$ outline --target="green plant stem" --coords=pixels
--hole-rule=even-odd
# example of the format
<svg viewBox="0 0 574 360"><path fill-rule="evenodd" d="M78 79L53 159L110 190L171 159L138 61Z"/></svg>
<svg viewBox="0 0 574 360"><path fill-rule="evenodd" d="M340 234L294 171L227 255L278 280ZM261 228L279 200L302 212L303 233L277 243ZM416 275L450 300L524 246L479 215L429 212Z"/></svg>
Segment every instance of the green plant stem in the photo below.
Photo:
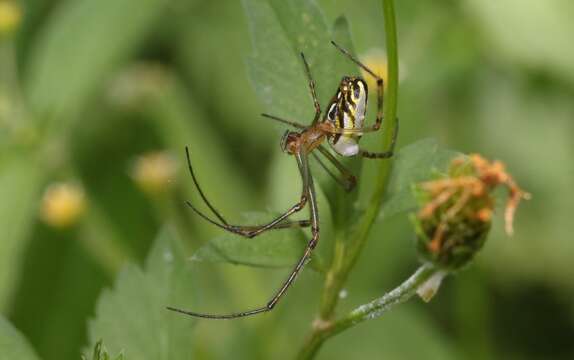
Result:
<svg viewBox="0 0 574 360"><path fill-rule="evenodd" d="M342 236L337 236L333 258L330 269L327 274L321 300L318 317L308 341L299 356L300 359L307 359L313 356L326 338L325 333L331 326L336 306L338 302L340 292L363 249L371 229L380 210L391 170L391 159L379 161L376 179L376 185L365 213L358 227L349 236L350 241L346 241ZM396 116L397 112L398 77L398 58L396 24L394 13L394 4L392 0L383 0L382 5L385 24L386 44L388 67L388 74L384 108L384 115L385 121L380 145L382 149L388 149L391 143L393 134L397 126Z"/></svg>
<svg viewBox="0 0 574 360"><path fill-rule="evenodd" d="M316 335L309 338L299 354L299 359L312 359L315 355L324 341L329 338L334 336L343 331L364 321L376 318L398 305L407 301L416 294L418 288L439 271L441 271L426 263L420 267L416 272L399 286L382 296L366 304L360 306L341 319L334 322L327 323L322 327L318 324Z"/></svg>
<svg viewBox="0 0 574 360"><path fill-rule="evenodd" d="M377 184L362 220L357 229L351 236L351 241L337 245L332 266L328 274L320 309L320 319L327 322L333 315L338 299L338 295L364 247L366 240L380 210L391 170L391 160L381 160L379 164L376 179ZM388 74L384 113L386 119L381 140L381 146L384 150L390 146L392 139L392 135L397 125L396 117L398 77L398 60L396 30L396 25L394 15L394 6L392 0L387 0L382 2L385 21L386 41L388 60Z"/></svg>

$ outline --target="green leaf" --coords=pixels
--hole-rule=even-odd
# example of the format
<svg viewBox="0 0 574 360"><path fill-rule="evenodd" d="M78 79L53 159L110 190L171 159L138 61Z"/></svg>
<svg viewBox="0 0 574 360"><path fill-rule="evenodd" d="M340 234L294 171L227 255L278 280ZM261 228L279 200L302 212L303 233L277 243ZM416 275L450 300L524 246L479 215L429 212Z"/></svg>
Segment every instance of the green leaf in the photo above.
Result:
<svg viewBox="0 0 574 360"><path fill-rule="evenodd" d="M0 228L3 234L0 243L0 309L9 304L13 289L17 281L17 275L20 268L19 264L22 258L22 253L27 243L27 238L32 222L35 218L34 213L37 209L39 188L42 181L42 170L33 156L21 156L17 158L2 159L1 163L0 178L0 221Z"/></svg>
<svg viewBox="0 0 574 360"><path fill-rule="evenodd" d="M396 155L393 170L385 200L382 207L380 218L385 218L406 211L416 209L417 203L413 194L412 187L415 183L431 179L434 173L441 171L445 171L450 161L455 157L462 154L455 151L441 148L435 139L423 139L401 149Z"/></svg>
<svg viewBox="0 0 574 360"><path fill-rule="evenodd" d="M199 261L222 262L258 267L281 267L292 266L301 255L307 241L301 229L280 229L278 230L271 230L251 239L227 232L211 240L192 255L192 260ZM246 214L244 223L252 225L265 224L279 214L253 212Z"/></svg>
<svg viewBox="0 0 574 360"><path fill-rule="evenodd" d="M186 168L184 147L189 146L191 160L203 190L219 211L225 215L244 210L243 204L248 203L251 199L256 197L257 193L250 188L248 180L243 176L238 164L229 157L224 150L226 145L209 123L208 116L201 111L201 105L190 96L183 83L177 79L176 75L166 71L164 85L160 89L158 96L147 99L144 109L149 116L153 117L153 122L164 142L182 162L181 183L185 187L187 198L199 206L202 202ZM214 227L201 220L202 224L210 229Z"/></svg>
<svg viewBox="0 0 574 360"><path fill-rule="evenodd" d="M127 358L135 359L166 360L190 359L192 355L191 343L194 320L166 310L166 306L184 306L190 303L192 297L191 274L189 263L185 259L184 252L173 230L166 228L160 233L148 257L144 271L132 264L119 274L114 290L104 292L98 301L95 320L91 321L88 330L92 349L97 340L102 339L109 351L114 354L123 352Z"/></svg>
<svg viewBox="0 0 574 360"><path fill-rule="evenodd" d="M336 40L341 45L353 53L353 47L346 20L342 17L337 20L332 30L328 25L321 11L314 1L304 0L285 1L281 0L243 0L250 27L254 53L248 61L251 79L259 98L265 104L265 112L306 125L313 121L314 109L308 83L300 53L304 53L315 81L319 101L323 110L327 107L328 102L335 93L342 76L358 74L357 66L331 44L331 40ZM320 210L330 205L330 211L322 211L331 214L336 218L331 222L345 228L346 221L352 218L349 214L357 193L347 194L320 167L315 167L313 174L316 180L315 184L322 187L327 200L319 204ZM351 164L347 164L355 173L359 173L360 161L351 160Z"/></svg>
<svg viewBox="0 0 574 360"><path fill-rule="evenodd" d="M103 345L103 343L100 339L95 345L93 353L91 360L110 360L110 357L107 351ZM123 360L125 359L123 355L124 354L120 354L114 359L117 360ZM82 356L82 360L87 360L86 356Z"/></svg>
<svg viewBox="0 0 574 360"><path fill-rule="evenodd" d="M39 358L28 342L4 317L0 315L0 356L2 359L25 360L38 360Z"/></svg>
<svg viewBox="0 0 574 360"><path fill-rule="evenodd" d="M260 100L265 104L267 112L306 124L311 122L314 110L300 53L304 53L309 64L316 83L319 100L323 108L334 93L342 76L357 73L357 67L338 52L330 43L333 37L321 11L313 1L303 0L286 1L280 0L242 0L247 15L253 44L253 53L248 62L251 78ZM345 46L351 46L345 41ZM344 36L338 33L339 38Z"/></svg>
<svg viewBox="0 0 574 360"><path fill-rule="evenodd" d="M154 24L156 19L167 2L163 0L73 0L61 2L52 15L41 36L38 36L30 55L29 71L26 78L26 90L33 109L41 116L50 116L60 121L82 107L97 88L114 69L124 61L135 51Z"/></svg>

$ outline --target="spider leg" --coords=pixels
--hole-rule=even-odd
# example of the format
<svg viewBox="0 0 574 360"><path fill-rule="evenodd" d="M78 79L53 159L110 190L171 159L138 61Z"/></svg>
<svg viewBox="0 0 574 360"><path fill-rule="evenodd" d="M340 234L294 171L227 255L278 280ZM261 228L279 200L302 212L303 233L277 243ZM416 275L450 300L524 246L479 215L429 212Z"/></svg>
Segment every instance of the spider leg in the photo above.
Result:
<svg viewBox="0 0 574 360"><path fill-rule="evenodd" d="M185 149L188 167L191 176L195 186L197 189L201 197L205 203L210 209L213 213L223 224L228 226L228 223L212 205L207 199L199 184L192 167L189 151L189 149L186 145ZM188 205L208 221L212 222L214 221L207 219L209 218L198 211L188 202Z"/></svg>
<svg viewBox="0 0 574 360"><path fill-rule="evenodd" d="M332 164L336 167L339 172L339 175L335 174L321 161L320 157L313 152L312 154L324 170L340 185L348 192L352 191L356 185L357 180L355 176L339 161L322 145L317 148L322 155Z"/></svg>
<svg viewBox="0 0 574 360"><path fill-rule="evenodd" d="M293 121L287 120L271 115L264 113L262 113L261 116L280 122L285 124L288 125L295 127L295 128L304 129L307 127L299 123Z"/></svg>
<svg viewBox="0 0 574 360"><path fill-rule="evenodd" d="M208 314L193 312L172 307L167 307L167 309L173 311L195 317L214 319L231 319L249 316L265 312L271 311L286 292L309 259L319 239L319 222L315 191L308 164L307 155L303 153L299 152L296 156L305 187L305 195L308 199L310 207L310 218L312 234L312 238L308 243L301 257L287 278L266 305L252 310L242 312L227 314Z"/></svg>
<svg viewBox="0 0 574 360"><path fill-rule="evenodd" d="M304 64L305 70L309 85L310 90L314 105L315 109L315 116L313 122L314 125L319 119L321 114L321 110L320 105L317 98L315 87L316 85L311 73L309 65L303 53L301 51L300 55Z"/></svg>
<svg viewBox="0 0 574 360"><path fill-rule="evenodd" d="M331 41L332 44L352 61L369 74L376 80L377 86L377 113L375 123L371 126L362 130L364 132L376 131L379 130L382 124L383 120L383 100L384 84L383 79L361 62L357 59L349 52L345 49L341 47L333 41Z"/></svg>
<svg viewBox="0 0 574 360"><path fill-rule="evenodd" d="M232 233L250 238L260 234L262 232L261 230L264 226L241 226L225 224L222 224L212 219L200 211L192 204L188 201L186 201L186 205L188 205L194 212L205 220L214 225ZM275 222L270 226L265 226L266 228L263 230L270 230L292 228L301 228L310 226L309 220L304 220L290 221L282 220L284 221Z"/></svg>
<svg viewBox="0 0 574 360"><path fill-rule="evenodd" d="M397 117L397 122L394 130L391 143L388 150L381 152L373 152L362 150L361 149L358 155L367 158L374 158L378 159L385 158L389 158L393 156L397 138L399 130L399 120ZM324 131L330 134L336 134L347 135L360 136L367 132L371 132L379 130L372 127L365 128L359 129L346 129L331 127L325 127Z"/></svg>
<svg viewBox="0 0 574 360"><path fill-rule="evenodd" d="M207 199L202 190L196 177L192 167L188 149L186 146L186 152L189 170L195 185L202 198L206 204L220 221L216 221L205 214L188 201L186 204L197 214L205 220L216 226L233 233L239 235L249 238L259 235L265 231L273 229L279 229L293 227L304 227L308 226L308 221L300 221L288 222L286 219L303 208L307 201L306 190L305 192L306 184L304 184L300 201L295 204L284 213L265 225L257 226L244 226L232 225L228 223L212 205ZM303 170L298 161L299 170L302 174Z"/></svg>
<svg viewBox="0 0 574 360"><path fill-rule="evenodd" d="M394 131L389 149L383 152L373 152L362 150L360 150L359 155L366 158L379 159L389 158L393 156L396 143L397 137L399 130L399 122L397 117L397 122Z"/></svg>
<svg viewBox="0 0 574 360"><path fill-rule="evenodd" d="M277 224L270 229L271 230L277 229L296 228L300 228L309 227L311 224L310 220L298 220L296 221L285 221Z"/></svg>

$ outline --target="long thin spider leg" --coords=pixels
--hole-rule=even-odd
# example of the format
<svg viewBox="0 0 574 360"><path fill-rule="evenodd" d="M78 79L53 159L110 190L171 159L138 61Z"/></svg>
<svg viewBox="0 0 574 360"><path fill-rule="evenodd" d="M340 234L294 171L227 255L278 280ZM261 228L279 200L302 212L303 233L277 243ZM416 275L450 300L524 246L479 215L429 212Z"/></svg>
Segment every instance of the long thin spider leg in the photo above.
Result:
<svg viewBox="0 0 574 360"><path fill-rule="evenodd" d="M383 101L384 83L382 78L369 68L353 56L350 52L343 48L333 41L330 42L340 51L344 54L352 61L376 79L377 85L377 113L375 123L370 127L363 130L365 133L367 129L373 129L369 131L375 131L379 130L382 124L383 118Z"/></svg>
<svg viewBox="0 0 574 360"><path fill-rule="evenodd" d="M231 319L250 316L272 310L282 297L291 285L306 263L310 258L312 252L316 246L319 239L319 220L316 199L313 182L311 177L306 154L299 152L296 156L299 166L303 169L302 174L306 195L308 199L310 207L310 218L312 229L312 238L308 243L306 249L286 280L272 298L265 306L247 311L229 314L206 314L188 311L171 307L167 307L167 309L180 313L195 317L214 319Z"/></svg>
<svg viewBox="0 0 574 360"><path fill-rule="evenodd" d="M376 79L381 79L382 81L382 78L375 73L365 65L353 56L350 52L343 48L334 41L331 41L332 45L334 45L338 50L344 54L352 61L372 76Z"/></svg>
<svg viewBox="0 0 574 360"><path fill-rule="evenodd" d="M389 149L383 152L373 152L362 150L360 150L359 155L368 158L372 158L379 159L384 158L388 158L393 157L399 130L399 120L397 117L397 123L393 133L392 140ZM351 135L360 136L368 132L373 132L379 130L372 127L357 129L348 129L336 128L332 126L327 127L322 128L326 133L333 134Z"/></svg>
<svg viewBox="0 0 574 360"><path fill-rule="evenodd" d="M372 127L362 128L351 129L339 128L331 127L325 130L327 133L335 135L335 134L348 135L361 136L366 133L373 132L377 131L379 129L373 129Z"/></svg>
<svg viewBox="0 0 574 360"><path fill-rule="evenodd" d="M332 127L325 131L333 135L339 134L342 135L348 135L361 136L367 132L372 132L376 130L357 128L359 129L348 129Z"/></svg>
<svg viewBox="0 0 574 360"><path fill-rule="evenodd" d="M266 307L267 311L272 310L291 285L309 259L319 240L319 216L313 180L310 173L307 156L304 152L297 155L305 171L307 178L307 193L309 201L309 210L310 214L312 238L308 243L305 251L287 279L273 298L268 303Z"/></svg>
<svg viewBox="0 0 574 360"><path fill-rule="evenodd" d="M233 231L240 235L250 238L254 237L268 230L276 228L279 224L283 223L289 217L302 209L305 205L307 201L306 189L307 185L303 180L302 188L302 192L301 196L300 201L295 204L284 213L273 220L267 224L259 226L233 226L232 232ZM300 173L303 174L305 169L301 167L301 163L299 161L297 162L299 169ZM302 175L302 178L305 179L305 176Z"/></svg>
<svg viewBox="0 0 574 360"><path fill-rule="evenodd" d="M322 145L317 148L322 155L332 164L336 167L339 172L340 176L338 176L331 171L321 160L318 155L313 152L312 154L318 162L333 179L339 184L348 192L352 191L356 185L357 180L355 176L323 146Z"/></svg>
<svg viewBox="0 0 574 360"><path fill-rule="evenodd" d="M254 232L260 229L262 226L241 226L229 225L221 224L204 214L189 202L187 201L186 203L194 212L205 220L212 224L225 230L236 234L241 235L248 237L252 237L260 234L260 232L252 236L248 236L249 232ZM283 220L267 228L267 230L284 229L289 228L306 227L310 226L310 222L306 220L287 221Z"/></svg>
<svg viewBox="0 0 574 360"><path fill-rule="evenodd" d="M389 158L393 156L396 143L397 137L399 130L399 122L397 117L397 121L395 129L393 134L391 143L388 150L383 152L371 152L363 150L360 150L359 155L364 157L367 158L378 159Z"/></svg>
<svg viewBox="0 0 574 360"><path fill-rule="evenodd" d="M187 146L185 148L188 166L189 171L191 175L193 181L201 197L205 203L210 209L213 213L223 224L228 225L227 221L223 218L207 199L199 184L194 172L193 169L190 158L189 150ZM204 216L198 211L197 211L189 202L188 205L203 217L207 219L208 218ZM207 220L211 222L211 220Z"/></svg>
<svg viewBox="0 0 574 360"><path fill-rule="evenodd" d="M187 201L186 200L186 205L188 205L194 212L205 220L214 225L223 229L232 232L236 232L231 229L233 227L232 226L226 223L222 224L212 219L197 209L191 202Z"/></svg>
<svg viewBox="0 0 574 360"><path fill-rule="evenodd" d="M301 200L284 213L267 224L260 226L244 226L230 225L209 202L203 192L196 177L192 167L188 147L186 147L186 152L189 170L195 185L202 198L206 204L221 222L220 223L203 213L188 201L186 203L194 212L207 221L214 225L230 232L250 238L258 235L267 230L295 226L293 225L287 225L286 219L293 214L299 211L304 207L306 202L305 191L302 192Z"/></svg>
<svg viewBox="0 0 574 360"><path fill-rule="evenodd" d="M296 204L292 206L289 210L275 219L269 223L258 227L247 227L239 226L237 227L240 232L240 234L250 238L254 237L268 230L273 229L279 224L292 215L297 212L301 210L305 205L307 201L307 196L302 196L300 201Z"/></svg>
<svg viewBox="0 0 574 360"><path fill-rule="evenodd" d="M228 231L245 237L252 238L268 230L276 229L280 229L292 227L304 227L308 226L308 222L304 220L291 222L284 221L289 217L303 208L307 200L305 195L303 195L300 201L294 205L287 211L267 224L258 226L246 225L238 225L222 224L212 219L200 211L189 202L185 202L195 213L210 223L218 227Z"/></svg>
<svg viewBox="0 0 574 360"><path fill-rule="evenodd" d="M319 102L317 98L315 87L316 87L316 84L312 76L310 69L310 67L303 53L301 51L300 55L304 64L306 75L308 79L308 82L315 109L315 116L313 122L314 125L319 119L321 114L321 110Z"/></svg>
<svg viewBox="0 0 574 360"><path fill-rule="evenodd" d="M303 129L307 128L306 126L299 123L293 121L287 120L271 115L270 114L262 113L261 116L280 122L284 124L292 126L296 128Z"/></svg>
<svg viewBox="0 0 574 360"><path fill-rule="evenodd" d="M298 220L294 221L285 221L275 225L269 230L274 229L272 230L279 229L296 228L300 228L309 227L312 223L308 220Z"/></svg>
<svg viewBox="0 0 574 360"><path fill-rule="evenodd" d="M342 187L346 190L348 191L347 188L348 187L344 180L342 179L330 170L323 162L319 157L319 156L314 153L312 153L312 155L319 164L330 177L334 180Z"/></svg>

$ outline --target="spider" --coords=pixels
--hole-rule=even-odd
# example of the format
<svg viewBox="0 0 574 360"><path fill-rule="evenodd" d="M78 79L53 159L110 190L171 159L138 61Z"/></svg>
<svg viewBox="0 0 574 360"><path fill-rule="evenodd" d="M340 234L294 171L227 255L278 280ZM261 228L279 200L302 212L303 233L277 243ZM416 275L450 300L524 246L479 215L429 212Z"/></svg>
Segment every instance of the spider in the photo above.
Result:
<svg viewBox="0 0 574 360"><path fill-rule="evenodd" d="M357 156L374 159L392 158L398 131L398 125L395 129L389 149L383 152L371 152L360 149L358 143L363 134L379 130L383 120L383 79L351 55L348 51L331 41L334 46L352 61L377 80L377 113L375 123L369 127L364 126L364 122L368 98L368 84L360 77L344 76L323 117L321 108L316 96L315 85L309 66L303 53L300 54L303 62L315 111L314 119L309 126L267 114L261 116L289 125L299 131L286 130L281 140L281 147L284 152L295 157L302 181L301 199L284 213L268 223L260 226L230 225L207 199L199 184L191 164L188 147L186 153L190 174L199 194L207 206L219 221L212 218L200 211L190 202L186 203L196 214L214 225L232 233L248 238L252 238L261 234L268 230L290 228L311 227L312 236L298 262L282 285L265 305L248 311L226 314L208 314L189 311L167 306L169 310L199 318L220 319L230 319L250 316L271 311L286 292L310 257L319 240L319 217L314 186L307 158L311 153L323 168L347 191L351 191L356 185L356 177L337 160L322 144L326 139L337 154L348 157ZM303 209L308 203L310 216L308 220L290 221L289 217ZM330 171L314 152L316 150L337 169L339 176Z"/></svg>

